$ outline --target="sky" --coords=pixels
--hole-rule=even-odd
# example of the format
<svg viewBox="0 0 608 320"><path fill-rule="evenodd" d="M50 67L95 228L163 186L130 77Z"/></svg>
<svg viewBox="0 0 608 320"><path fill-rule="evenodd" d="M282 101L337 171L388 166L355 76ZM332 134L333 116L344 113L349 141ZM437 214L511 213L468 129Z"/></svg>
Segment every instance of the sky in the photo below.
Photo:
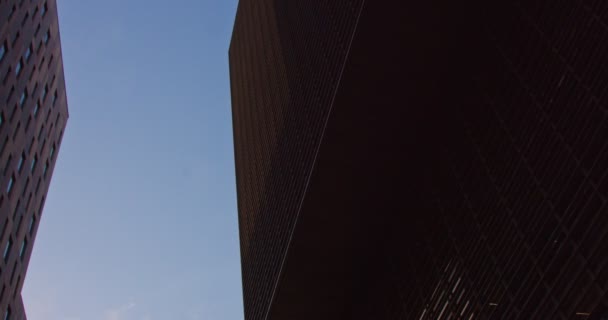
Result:
<svg viewBox="0 0 608 320"><path fill-rule="evenodd" d="M34 247L23 292L28 320L100 320L213 319L222 320L243 319L228 67L228 47L238 0L57 0L70 115Z"/></svg>

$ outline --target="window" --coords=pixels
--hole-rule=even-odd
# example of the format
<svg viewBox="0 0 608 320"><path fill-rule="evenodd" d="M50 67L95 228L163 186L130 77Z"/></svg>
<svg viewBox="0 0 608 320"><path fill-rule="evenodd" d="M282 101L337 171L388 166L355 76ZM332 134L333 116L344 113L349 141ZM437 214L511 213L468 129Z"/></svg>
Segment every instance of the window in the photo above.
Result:
<svg viewBox="0 0 608 320"><path fill-rule="evenodd" d="M20 36L20 32L18 31L17 31L14 36L12 40L12 46L14 47Z"/></svg>
<svg viewBox="0 0 608 320"><path fill-rule="evenodd" d="M31 81L37 69L38 68L34 65L32 68L32 69L29 76L29 80Z"/></svg>
<svg viewBox="0 0 608 320"><path fill-rule="evenodd" d="M17 295L19 287L20 282L21 280L21 276L19 276L17 280L17 281L13 294L13 299L15 299Z"/></svg>
<svg viewBox="0 0 608 320"><path fill-rule="evenodd" d="M47 30L47 31L43 37L43 40L44 44L47 44L51 36L50 31L51 30Z"/></svg>
<svg viewBox="0 0 608 320"><path fill-rule="evenodd" d="M10 305L5 312L4 319L5 320L10 320L11 318L11 310Z"/></svg>
<svg viewBox="0 0 608 320"><path fill-rule="evenodd" d="M44 128L44 125L42 125L39 132L38 136L38 140L41 140L44 130L45 126Z"/></svg>
<svg viewBox="0 0 608 320"><path fill-rule="evenodd" d="M20 254L19 254L21 259L23 259L23 257L27 247L27 239L24 239L22 243L21 249L20 250Z"/></svg>
<svg viewBox="0 0 608 320"><path fill-rule="evenodd" d="M15 103L11 113L10 120L12 122L14 118L17 113L18 109L18 105L19 104Z"/></svg>
<svg viewBox="0 0 608 320"><path fill-rule="evenodd" d="M49 164L48 160L47 160L44 166L43 171L43 176L46 177L47 169L48 171Z"/></svg>
<svg viewBox="0 0 608 320"><path fill-rule="evenodd" d="M35 213L30 220L30 223L28 228L28 232L31 236L32 235L36 221Z"/></svg>
<svg viewBox="0 0 608 320"><path fill-rule="evenodd" d="M0 143L0 154L3 154L5 150L5 148L7 144L9 139L7 135L2 143L1 145Z"/></svg>
<svg viewBox="0 0 608 320"><path fill-rule="evenodd" d="M28 62L29 62L30 56L31 58L32 50L32 45L30 44L26 50L25 54L24 55L25 61Z"/></svg>
<svg viewBox="0 0 608 320"><path fill-rule="evenodd" d="M13 134L13 140L15 140L19 132L20 126L20 122L19 122L16 127Z"/></svg>
<svg viewBox="0 0 608 320"><path fill-rule="evenodd" d="M31 123L32 117L30 117L32 116L28 117L28 120L25 127L25 132L27 133L29 129L29 127Z"/></svg>
<svg viewBox="0 0 608 320"><path fill-rule="evenodd" d="M41 16L45 16L45 15L48 10L48 5L46 1L42 7L41 12Z"/></svg>
<svg viewBox="0 0 608 320"><path fill-rule="evenodd" d="M14 5L13 5L9 14L9 19L11 19L14 14L16 10L16 6Z"/></svg>
<svg viewBox="0 0 608 320"><path fill-rule="evenodd" d="M2 230L0 234L0 239L3 238L4 234L6 233L9 220L8 216L4 221L4 223L3 223L1 228L0 229ZM1 297L0 299L1 301Z"/></svg>
<svg viewBox="0 0 608 320"><path fill-rule="evenodd" d="M4 115L2 114L0 114L0 127L1 129L3 122L4 124Z"/></svg>
<svg viewBox="0 0 608 320"><path fill-rule="evenodd" d="M25 90L23 91L19 101L20 107L23 108L27 100L28 94L27 89L23 89Z"/></svg>
<svg viewBox="0 0 608 320"><path fill-rule="evenodd" d="M23 152L19 160L17 167L17 172L19 172L20 173L23 166L23 164L25 160L25 155Z"/></svg>
<svg viewBox="0 0 608 320"><path fill-rule="evenodd" d="M2 61L7 51L7 46L5 41L0 48L0 61Z"/></svg>
<svg viewBox="0 0 608 320"><path fill-rule="evenodd" d="M30 192L26 205L25 209L26 211L29 210L29 207L31 203L32 197L32 193Z"/></svg>
<svg viewBox="0 0 608 320"><path fill-rule="evenodd" d="M40 108L40 103L37 101L34 108L33 113L34 117L36 117L38 112Z"/></svg>
<svg viewBox="0 0 608 320"><path fill-rule="evenodd" d="M27 152L30 153L31 153L33 147L35 142L35 137L32 137L31 141L30 142L27 146Z"/></svg>
<svg viewBox="0 0 608 320"><path fill-rule="evenodd" d="M21 208L21 204L19 199L16 205L12 218L14 220L16 219L17 215L20 212Z"/></svg>
<svg viewBox="0 0 608 320"><path fill-rule="evenodd" d="M6 100L6 104L9 104L10 100L11 100L13 95L15 91L15 87L13 85L10 90Z"/></svg>
<svg viewBox="0 0 608 320"><path fill-rule="evenodd" d="M55 145L53 144L52 148L51 146L50 154L50 158L54 158L53 157L55 150Z"/></svg>
<svg viewBox="0 0 608 320"><path fill-rule="evenodd" d="M30 179L28 177L25 184L23 187L22 193L22 197L24 197L25 196L29 186Z"/></svg>
<svg viewBox="0 0 608 320"><path fill-rule="evenodd" d="M31 171L32 173L35 169L35 168L37 161L37 156L34 156L33 160L32 158L31 167Z"/></svg>
<svg viewBox="0 0 608 320"><path fill-rule="evenodd" d="M35 31L35 35L36 37L41 29L41 24L38 24L38 25Z"/></svg>
<svg viewBox="0 0 608 320"><path fill-rule="evenodd" d="M11 192L14 184L14 180L15 180L14 176L10 176L12 177L10 178L7 186L7 194L11 195L10 194Z"/></svg>
<svg viewBox="0 0 608 320"><path fill-rule="evenodd" d="M10 66L7 70L3 79L3 84L6 84L7 81L12 72L12 68Z"/></svg>
<svg viewBox="0 0 608 320"><path fill-rule="evenodd" d="M9 238L7 243L5 249L3 257L5 262L7 261L10 255L10 251L12 246L12 240L13 239Z"/></svg>
<svg viewBox="0 0 608 320"><path fill-rule="evenodd" d="M10 281L11 286L13 283L14 278L16 270L17 270L17 261L15 261L11 274Z"/></svg>
<svg viewBox="0 0 608 320"><path fill-rule="evenodd" d="M43 89L41 96L42 101L44 101L47 95L48 91L48 85L45 85L45 87Z"/></svg>
<svg viewBox="0 0 608 320"><path fill-rule="evenodd" d="M47 139L45 138L39 148L39 152L42 152L44 149L45 148Z"/></svg>
<svg viewBox="0 0 608 320"><path fill-rule="evenodd" d="M54 106L58 98L58 94L57 90L55 90L52 101L52 105Z"/></svg>
<svg viewBox="0 0 608 320"><path fill-rule="evenodd" d="M20 75L23 65L23 63L21 59L20 59L17 64L15 69L15 73L18 77Z"/></svg>
<svg viewBox="0 0 608 320"><path fill-rule="evenodd" d="M9 154L9 156L7 160L6 165L5 165L3 174L6 175L9 169L12 159L12 154Z"/></svg>
<svg viewBox="0 0 608 320"><path fill-rule="evenodd" d="M38 194L41 184L41 178L39 178L36 186L35 193L36 194Z"/></svg>
<svg viewBox="0 0 608 320"><path fill-rule="evenodd" d="M29 12L26 12L26 13L23 18L21 24L23 27L26 24L27 20L29 17Z"/></svg>
<svg viewBox="0 0 608 320"><path fill-rule="evenodd" d="M21 225L23 218L23 211L21 211L21 213L18 218L17 221L16 225L17 225L16 229L14 230L20 230Z"/></svg>

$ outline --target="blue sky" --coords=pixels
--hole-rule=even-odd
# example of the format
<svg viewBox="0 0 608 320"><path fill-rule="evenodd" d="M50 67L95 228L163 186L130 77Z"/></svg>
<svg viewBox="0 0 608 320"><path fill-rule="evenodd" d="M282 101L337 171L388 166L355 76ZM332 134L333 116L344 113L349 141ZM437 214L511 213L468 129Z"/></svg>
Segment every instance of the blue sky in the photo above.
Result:
<svg viewBox="0 0 608 320"><path fill-rule="evenodd" d="M24 289L24 298L29 320L71 320L242 319L242 301L227 55L237 0L58 0L60 27L70 112L70 116L35 245Z"/></svg>

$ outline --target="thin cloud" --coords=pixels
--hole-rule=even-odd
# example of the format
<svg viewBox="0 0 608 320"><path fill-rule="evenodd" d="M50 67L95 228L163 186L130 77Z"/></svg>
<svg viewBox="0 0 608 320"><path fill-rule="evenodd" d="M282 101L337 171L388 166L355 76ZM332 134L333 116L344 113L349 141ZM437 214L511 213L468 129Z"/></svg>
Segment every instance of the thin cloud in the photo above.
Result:
<svg viewBox="0 0 608 320"><path fill-rule="evenodd" d="M117 308L110 309L105 312L104 320L126 320L126 317L128 313L131 309L135 308L136 304L132 302L128 303L128 304L121 306Z"/></svg>

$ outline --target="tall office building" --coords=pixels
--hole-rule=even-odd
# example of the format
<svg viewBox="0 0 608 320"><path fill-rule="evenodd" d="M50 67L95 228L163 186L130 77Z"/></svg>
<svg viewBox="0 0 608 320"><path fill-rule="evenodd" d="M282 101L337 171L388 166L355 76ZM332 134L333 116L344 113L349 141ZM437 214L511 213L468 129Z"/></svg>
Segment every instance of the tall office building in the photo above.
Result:
<svg viewBox="0 0 608 320"><path fill-rule="evenodd" d="M0 319L20 320L26 319L21 292L32 249L61 142L68 115L56 4L56 0L1 0L0 5L0 99L2 103L0 114L0 246L3 256L0 262Z"/></svg>
<svg viewBox="0 0 608 320"><path fill-rule="evenodd" d="M608 168L608 2L588 0L572 1L536 0L461 1L348 0L316 1L240 0L229 53L245 316L247 320L291 319L605 319L608 315Z"/></svg>

